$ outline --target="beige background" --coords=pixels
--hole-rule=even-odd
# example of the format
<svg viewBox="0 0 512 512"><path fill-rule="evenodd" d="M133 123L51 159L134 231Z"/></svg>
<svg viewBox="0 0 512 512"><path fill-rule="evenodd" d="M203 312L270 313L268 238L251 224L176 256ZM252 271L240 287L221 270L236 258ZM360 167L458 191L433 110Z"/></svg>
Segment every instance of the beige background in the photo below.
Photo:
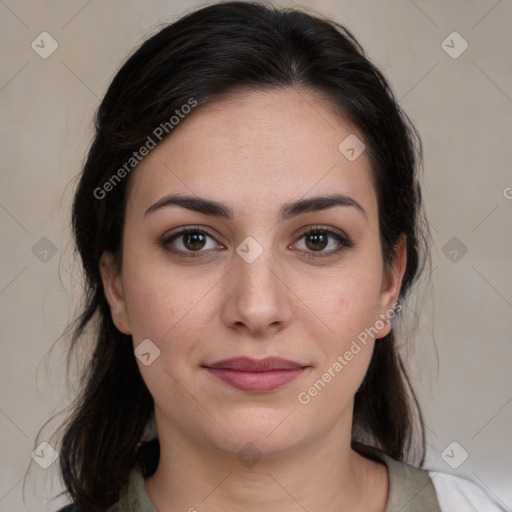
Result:
<svg viewBox="0 0 512 512"><path fill-rule="evenodd" d="M421 133L425 148L424 181L427 208L436 245L433 249L432 289L420 314L420 329L407 358L428 424L428 468L465 475L485 487L505 505L512 508L512 319L512 274L510 267L512 248L512 63L512 1L452 1L392 0L384 2L364 1L316 0L306 4L348 26L389 79L401 103ZM75 179L91 138L91 122L95 108L124 57L146 36L202 2L188 1L43 1L0 0L1 67L0 71L1 145L0 234L0 294L2 355L0 359L0 512L54 511L64 500L47 504L45 497L55 495L60 488L55 475L56 463L45 471L33 462L25 490L26 504L22 503L23 480L40 425L67 403L61 345L45 357L72 314L80 291L80 274L70 245L69 208ZM58 41L57 51L44 60L30 46L43 30ZM470 44L467 50L454 60L440 44L455 30ZM470 456L455 470L440 455L454 440L461 445L448 453L456 462L466 450ZM467 246L467 253L455 262L452 243ZM42 237L48 238L58 252L41 253ZM461 41L450 43L457 51ZM50 429L39 441L47 440Z"/></svg>

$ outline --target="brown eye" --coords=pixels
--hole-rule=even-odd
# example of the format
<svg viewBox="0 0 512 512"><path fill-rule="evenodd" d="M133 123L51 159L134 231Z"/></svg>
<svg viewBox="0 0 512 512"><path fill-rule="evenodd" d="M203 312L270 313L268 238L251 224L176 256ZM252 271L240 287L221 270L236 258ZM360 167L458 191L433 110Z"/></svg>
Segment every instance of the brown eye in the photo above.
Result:
<svg viewBox="0 0 512 512"><path fill-rule="evenodd" d="M203 248L206 242L206 238L204 234L199 232L191 232L180 235L183 237L183 245L188 249L194 251L199 250Z"/></svg>
<svg viewBox="0 0 512 512"><path fill-rule="evenodd" d="M322 257L331 256L354 246L354 243L347 238L336 232L325 228L314 228L306 232L300 237L299 241L304 240L304 247L300 247L301 244L297 244L300 249L304 251L306 256L311 257Z"/></svg>
<svg viewBox="0 0 512 512"><path fill-rule="evenodd" d="M209 233L199 228L187 228L163 238L160 243L164 248L165 250L184 256L192 257L205 255L205 253L210 253L209 249L222 248Z"/></svg>
<svg viewBox="0 0 512 512"><path fill-rule="evenodd" d="M306 236L306 244L308 248L314 251L323 250L327 246L329 237L324 233L311 233Z"/></svg>

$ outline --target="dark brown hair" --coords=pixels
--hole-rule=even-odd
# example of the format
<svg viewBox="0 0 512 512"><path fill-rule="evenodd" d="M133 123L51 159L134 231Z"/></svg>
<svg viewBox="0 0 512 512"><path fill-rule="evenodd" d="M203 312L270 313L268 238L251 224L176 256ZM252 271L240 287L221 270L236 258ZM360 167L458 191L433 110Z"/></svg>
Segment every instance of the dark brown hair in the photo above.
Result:
<svg viewBox="0 0 512 512"><path fill-rule="evenodd" d="M199 106L242 89L269 89L290 87L313 91L328 99L340 115L356 127L366 144L377 194L383 265L390 266L401 233L407 236L407 263L400 294L401 302L429 260L428 227L424 218L418 172L422 158L421 142L416 130L399 106L384 76L369 60L351 32L339 24L301 10L279 8L262 3L236 1L213 4L190 13L151 36L131 55L115 76L96 114L95 135L75 194L72 216L73 231L86 278L85 306L74 325L70 353L80 345L87 326L93 326L95 342L93 355L83 372L83 386L62 429L64 433L60 448L60 466L65 487L79 512L105 511L117 501L133 468L140 464L146 476L155 471L158 460L158 440L147 446L140 441L153 412L153 400L142 379L135 359L131 336L120 333L113 324L100 277L99 260L105 250L120 255L126 191L129 176L117 181L105 192L104 184L144 145L157 127L166 122L193 98ZM423 462L425 446L423 420L399 354L393 331L377 343L365 378L354 399L353 446L359 449L358 441L379 448L397 460L406 460L415 449Z"/></svg>

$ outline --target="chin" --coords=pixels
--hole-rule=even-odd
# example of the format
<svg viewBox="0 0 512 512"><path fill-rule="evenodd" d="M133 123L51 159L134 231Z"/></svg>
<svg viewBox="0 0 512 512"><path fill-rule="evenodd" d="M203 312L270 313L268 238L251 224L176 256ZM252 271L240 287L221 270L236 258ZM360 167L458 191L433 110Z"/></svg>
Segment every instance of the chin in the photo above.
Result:
<svg viewBox="0 0 512 512"><path fill-rule="evenodd" d="M241 418L242 414L237 414L237 420L232 422L225 421L222 425L226 430L221 429L206 435L208 444L217 451L239 458L253 454L258 458L262 456L269 458L276 458L287 453L303 444L307 443L307 439L313 435L309 432L305 425L299 425L297 421L293 422L288 421L295 415L292 414L287 418L291 411L286 411L277 411L268 418L263 418L254 412L248 413L245 419Z"/></svg>

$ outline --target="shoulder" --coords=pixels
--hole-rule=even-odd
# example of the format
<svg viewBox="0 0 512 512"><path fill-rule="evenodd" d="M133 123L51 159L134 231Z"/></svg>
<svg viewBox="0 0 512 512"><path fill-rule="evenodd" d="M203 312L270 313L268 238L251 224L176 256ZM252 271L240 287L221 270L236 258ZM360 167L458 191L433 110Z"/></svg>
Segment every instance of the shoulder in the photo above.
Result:
<svg viewBox="0 0 512 512"><path fill-rule="evenodd" d="M426 510L440 512L512 512L512 509L471 480L461 476L425 468L420 468L396 460L377 448L357 444L358 449L375 460L380 460L387 465L389 480L389 489L388 506L385 512L404 512L408 510Z"/></svg>
<svg viewBox="0 0 512 512"><path fill-rule="evenodd" d="M472 481L464 477L442 472L437 472L430 469L428 472L435 490L442 511L460 510L464 510L468 512L511 512L511 509L507 508L494 499L481 487Z"/></svg>

